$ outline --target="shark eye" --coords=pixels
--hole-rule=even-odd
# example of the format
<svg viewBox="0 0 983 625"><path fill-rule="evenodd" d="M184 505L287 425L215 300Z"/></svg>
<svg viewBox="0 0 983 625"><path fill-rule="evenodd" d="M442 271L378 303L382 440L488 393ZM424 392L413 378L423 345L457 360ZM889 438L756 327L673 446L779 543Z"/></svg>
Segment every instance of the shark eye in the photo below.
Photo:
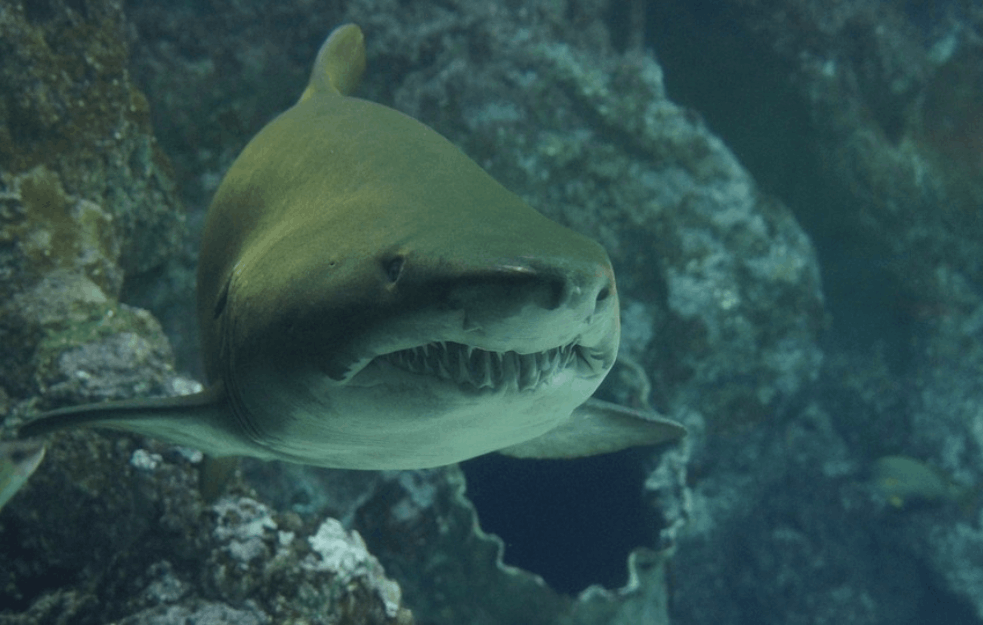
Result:
<svg viewBox="0 0 983 625"><path fill-rule="evenodd" d="M385 270L386 276L390 283L394 283L397 281L401 274L404 263L404 258L401 256L397 256L385 262Z"/></svg>

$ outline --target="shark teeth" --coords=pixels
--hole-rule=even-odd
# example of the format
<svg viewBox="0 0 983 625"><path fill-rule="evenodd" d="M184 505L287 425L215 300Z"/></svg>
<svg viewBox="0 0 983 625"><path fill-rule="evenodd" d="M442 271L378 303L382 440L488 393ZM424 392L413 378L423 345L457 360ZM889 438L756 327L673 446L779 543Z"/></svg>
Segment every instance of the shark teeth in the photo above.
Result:
<svg viewBox="0 0 983 625"><path fill-rule="evenodd" d="M521 391L533 389L549 381L560 371L572 365L581 366L591 360L578 345L572 344L530 354L520 354L514 351L500 352L490 351L458 343L441 341L386 354L380 357L396 367L411 373L432 376L480 389L516 388Z"/></svg>

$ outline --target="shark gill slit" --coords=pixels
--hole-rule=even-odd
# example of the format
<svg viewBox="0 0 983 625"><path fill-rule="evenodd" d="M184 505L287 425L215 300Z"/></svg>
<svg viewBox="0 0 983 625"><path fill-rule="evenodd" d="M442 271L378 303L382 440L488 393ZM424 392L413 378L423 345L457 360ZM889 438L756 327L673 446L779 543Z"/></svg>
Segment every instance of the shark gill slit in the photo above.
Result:
<svg viewBox="0 0 983 625"><path fill-rule="evenodd" d="M226 396L236 423L240 428L242 433L252 442L262 445L264 440L264 435L257 427L248 408L243 401L237 382L238 378L235 365L236 361L232 353L234 346L233 339L237 318L231 315L225 318L225 327L221 335L221 349L226 354L222 361L224 375L220 378L226 387Z"/></svg>

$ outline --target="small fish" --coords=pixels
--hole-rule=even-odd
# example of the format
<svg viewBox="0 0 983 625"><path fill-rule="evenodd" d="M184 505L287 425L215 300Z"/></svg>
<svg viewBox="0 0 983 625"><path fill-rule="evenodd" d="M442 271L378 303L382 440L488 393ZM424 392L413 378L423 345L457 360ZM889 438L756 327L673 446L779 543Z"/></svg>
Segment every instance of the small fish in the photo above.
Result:
<svg viewBox="0 0 983 625"><path fill-rule="evenodd" d="M955 483L942 471L912 457L899 455L881 457L874 462L872 474L872 484L887 500L893 507L900 508L915 502L927 503L947 501L961 501L972 490Z"/></svg>
<svg viewBox="0 0 983 625"><path fill-rule="evenodd" d="M35 441L2 441L0 445L0 510L16 494L41 463L45 453L45 448L43 444Z"/></svg>

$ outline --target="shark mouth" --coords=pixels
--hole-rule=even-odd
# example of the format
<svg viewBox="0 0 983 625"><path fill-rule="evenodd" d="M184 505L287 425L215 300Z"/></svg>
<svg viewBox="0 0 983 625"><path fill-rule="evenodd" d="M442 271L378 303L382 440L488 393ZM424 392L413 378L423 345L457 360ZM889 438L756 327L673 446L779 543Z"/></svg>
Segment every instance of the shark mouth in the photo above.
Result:
<svg viewBox="0 0 983 625"><path fill-rule="evenodd" d="M520 354L514 351L499 352L486 350L458 343L441 341L385 354L379 357L399 369L415 374L428 375L478 389L497 389L511 387L522 391L534 389L548 382L560 372L575 366L578 374L588 376L602 373L604 368L602 355L592 354L582 346L575 343L530 354Z"/></svg>

